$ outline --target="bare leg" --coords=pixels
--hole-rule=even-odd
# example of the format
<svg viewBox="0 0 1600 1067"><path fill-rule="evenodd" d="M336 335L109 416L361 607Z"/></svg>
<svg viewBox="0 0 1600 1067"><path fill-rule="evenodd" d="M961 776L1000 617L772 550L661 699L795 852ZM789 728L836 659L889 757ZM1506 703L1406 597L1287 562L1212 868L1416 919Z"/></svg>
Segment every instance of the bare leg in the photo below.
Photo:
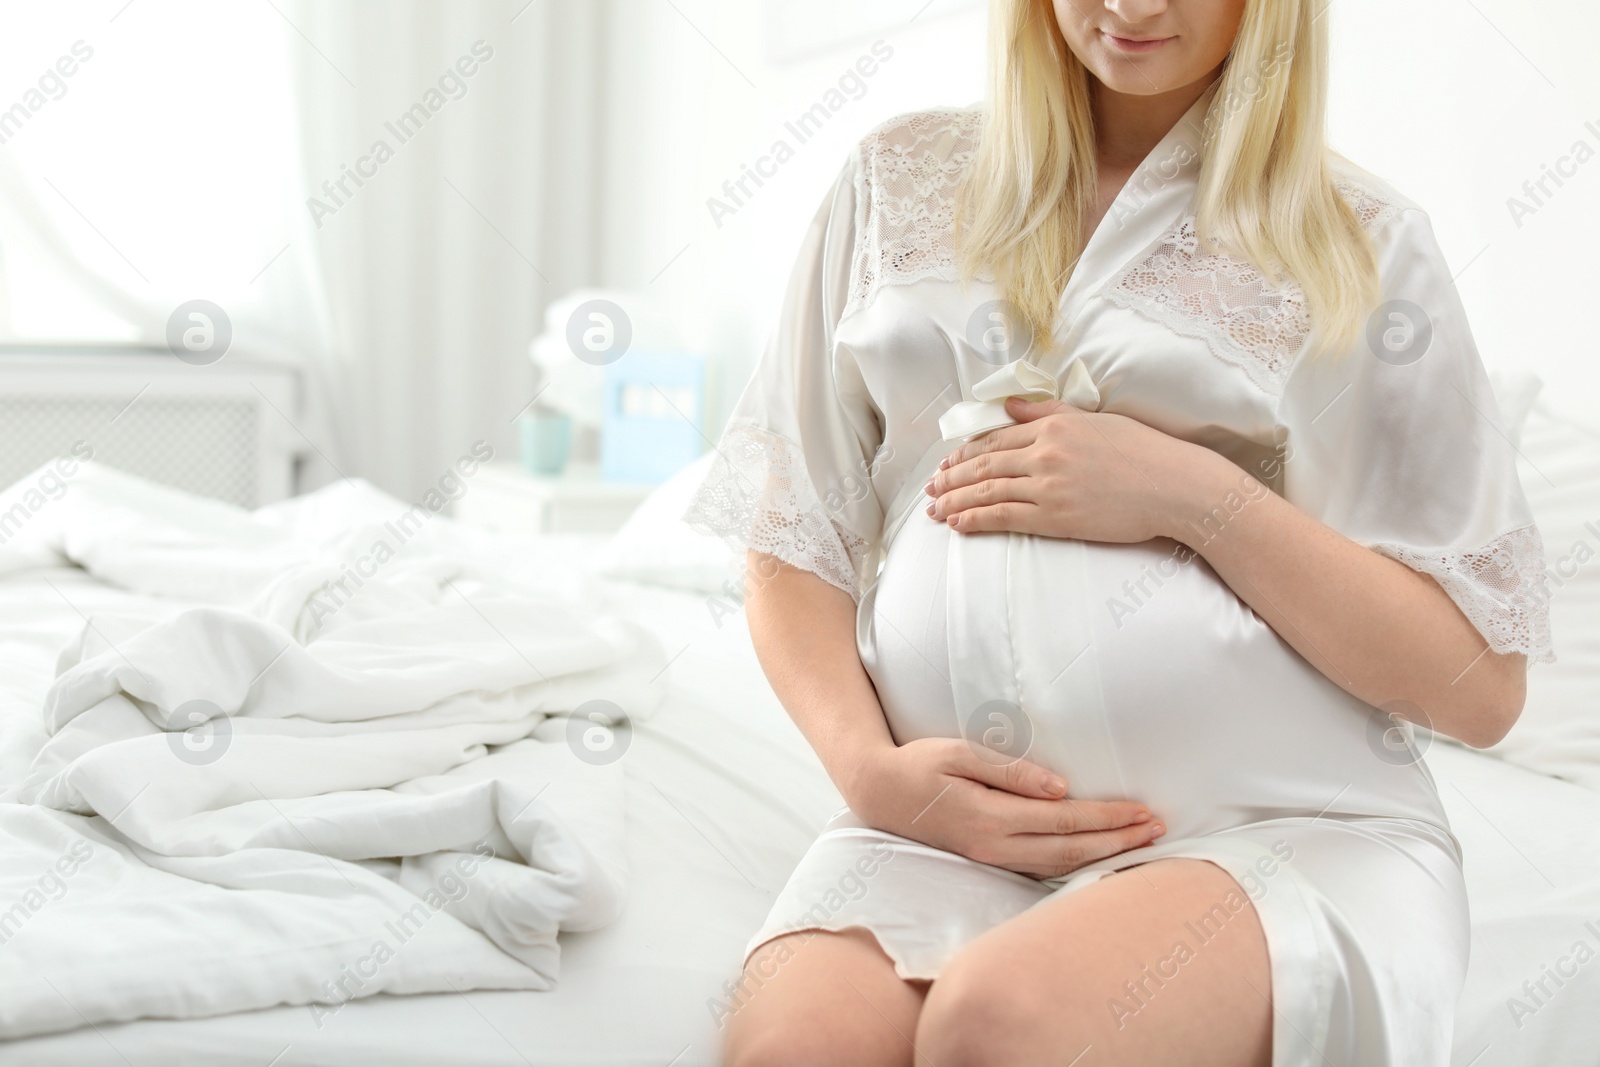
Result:
<svg viewBox="0 0 1600 1067"><path fill-rule="evenodd" d="M745 993L741 1005L729 1020L724 1067L900 1067L913 1064L913 1038L927 983L909 983L899 978L874 937L863 929L836 932L810 931L775 939L753 953L740 984Z"/></svg>
<svg viewBox="0 0 1600 1067"><path fill-rule="evenodd" d="M919 1019L916 1041L919 1054L940 1067L1066 1065L1081 1062L1081 1067L1160 1064L1175 1067L1267 1067L1271 1061L1272 1014L1268 949L1255 909L1238 883L1218 866L1198 859L1159 860L1110 876L1079 891L1042 904L983 934L954 958L933 985Z"/></svg>

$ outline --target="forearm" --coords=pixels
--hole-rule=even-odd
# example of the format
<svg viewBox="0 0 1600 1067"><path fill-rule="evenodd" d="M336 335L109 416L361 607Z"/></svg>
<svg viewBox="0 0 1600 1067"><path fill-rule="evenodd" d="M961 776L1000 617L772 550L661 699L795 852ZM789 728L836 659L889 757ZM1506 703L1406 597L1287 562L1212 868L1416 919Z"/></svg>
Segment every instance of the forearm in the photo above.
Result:
<svg viewBox="0 0 1600 1067"><path fill-rule="evenodd" d="M1320 671L1358 698L1378 707L1402 700L1421 708L1432 727L1475 745L1488 745L1501 738L1520 712L1525 692L1525 656L1490 652L1480 634L1434 580L1357 543L1306 514L1215 453L1200 449L1208 458L1193 456L1173 500L1170 536L1194 548L1242 600ZM1230 494L1244 506L1225 506Z"/></svg>
<svg viewBox="0 0 1600 1067"><path fill-rule="evenodd" d="M815 751L847 803L856 794L863 759L874 751L894 746L876 691L861 661L855 642L855 603L849 595L812 574L780 562L775 557L752 551L747 558L750 592L745 603L750 632L761 665L778 698Z"/></svg>

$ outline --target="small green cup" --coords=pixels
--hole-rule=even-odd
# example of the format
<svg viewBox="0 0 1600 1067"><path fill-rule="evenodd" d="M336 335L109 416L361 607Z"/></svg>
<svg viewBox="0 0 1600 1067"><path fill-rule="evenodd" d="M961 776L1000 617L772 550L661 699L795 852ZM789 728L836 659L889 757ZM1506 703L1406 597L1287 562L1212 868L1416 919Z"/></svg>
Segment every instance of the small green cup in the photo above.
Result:
<svg viewBox="0 0 1600 1067"><path fill-rule="evenodd" d="M565 468L570 454L573 435L573 423L569 414L559 411L534 409L519 417L520 435L520 460L525 468L535 474L551 476L560 475Z"/></svg>

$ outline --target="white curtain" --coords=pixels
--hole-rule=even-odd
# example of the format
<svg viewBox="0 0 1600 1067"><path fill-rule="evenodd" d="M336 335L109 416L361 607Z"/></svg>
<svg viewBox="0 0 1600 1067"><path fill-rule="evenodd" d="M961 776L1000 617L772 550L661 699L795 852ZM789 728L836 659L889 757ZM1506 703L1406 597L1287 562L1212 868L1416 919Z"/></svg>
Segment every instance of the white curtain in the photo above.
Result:
<svg viewBox="0 0 1600 1067"><path fill-rule="evenodd" d="M516 439L512 417L532 399L533 373L526 353L546 302L591 280L595 267L593 179L598 162L592 116L601 92L601 73L594 61L599 5L492 0L303 0L284 8L302 35L291 49L305 166L303 215L314 225L312 238L333 313L332 372L348 465L390 491L414 499L480 438L511 459Z"/></svg>
<svg viewBox="0 0 1600 1067"><path fill-rule="evenodd" d="M8 72L0 110L0 249L5 258L0 334L10 343L95 341L163 345L169 316L181 303L202 298L221 306L233 324L234 349L298 360L321 350L326 339L308 227L294 205L298 174L283 23L270 7L185 0L78 2L0 8L0 68Z"/></svg>
<svg viewBox="0 0 1600 1067"><path fill-rule="evenodd" d="M0 110L0 338L13 347L91 344L163 348L178 307L199 298L219 306L230 322L232 341L223 359L286 362L298 368L304 388L297 403L280 412L285 437L319 442L306 453L338 460L339 448L327 420L328 397L321 371L329 339L310 227L296 207L300 170L290 85L287 28L270 6L181 0L79 2L44 5L11 4L0 10L0 68L10 73Z"/></svg>
<svg viewBox="0 0 1600 1067"><path fill-rule="evenodd" d="M516 0L78 0L0 7L0 68L12 72L0 102L0 343L97 342L163 346L169 317L180 304L200 298L220 305L233 323L233 352L295 361L309 389L300 410L285 413L307 445L301 489L347 474L413 499L481 438L507 459L515 453L514 415L530 400L533 376L526 352L545 303L595 279L602 70L594 60L604 4Z"/></svg>

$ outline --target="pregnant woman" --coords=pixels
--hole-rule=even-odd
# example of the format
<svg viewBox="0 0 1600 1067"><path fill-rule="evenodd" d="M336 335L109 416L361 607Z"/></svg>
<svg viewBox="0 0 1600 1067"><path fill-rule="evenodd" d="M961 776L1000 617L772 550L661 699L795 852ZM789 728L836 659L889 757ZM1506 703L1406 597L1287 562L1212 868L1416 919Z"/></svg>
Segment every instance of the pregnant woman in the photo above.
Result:
<svg viewBox="0 0 1600 1067"><path fill-rule="evenodd" d="M1326 18L1318 0L992 0L994 91L987 109L920 112L888 122L863 139L806 235L775 338L739 404L689 518L747 550L750 627L765 673L848 803L800 862L750 946L727 1032L730 1065L1444 1065L1470 932L1460 859L1412 723L1482 746L1500 739L1521 712L1528 661L1550 658L1541 544L1448 268L1423 212L1325 146Z"/></svg>

